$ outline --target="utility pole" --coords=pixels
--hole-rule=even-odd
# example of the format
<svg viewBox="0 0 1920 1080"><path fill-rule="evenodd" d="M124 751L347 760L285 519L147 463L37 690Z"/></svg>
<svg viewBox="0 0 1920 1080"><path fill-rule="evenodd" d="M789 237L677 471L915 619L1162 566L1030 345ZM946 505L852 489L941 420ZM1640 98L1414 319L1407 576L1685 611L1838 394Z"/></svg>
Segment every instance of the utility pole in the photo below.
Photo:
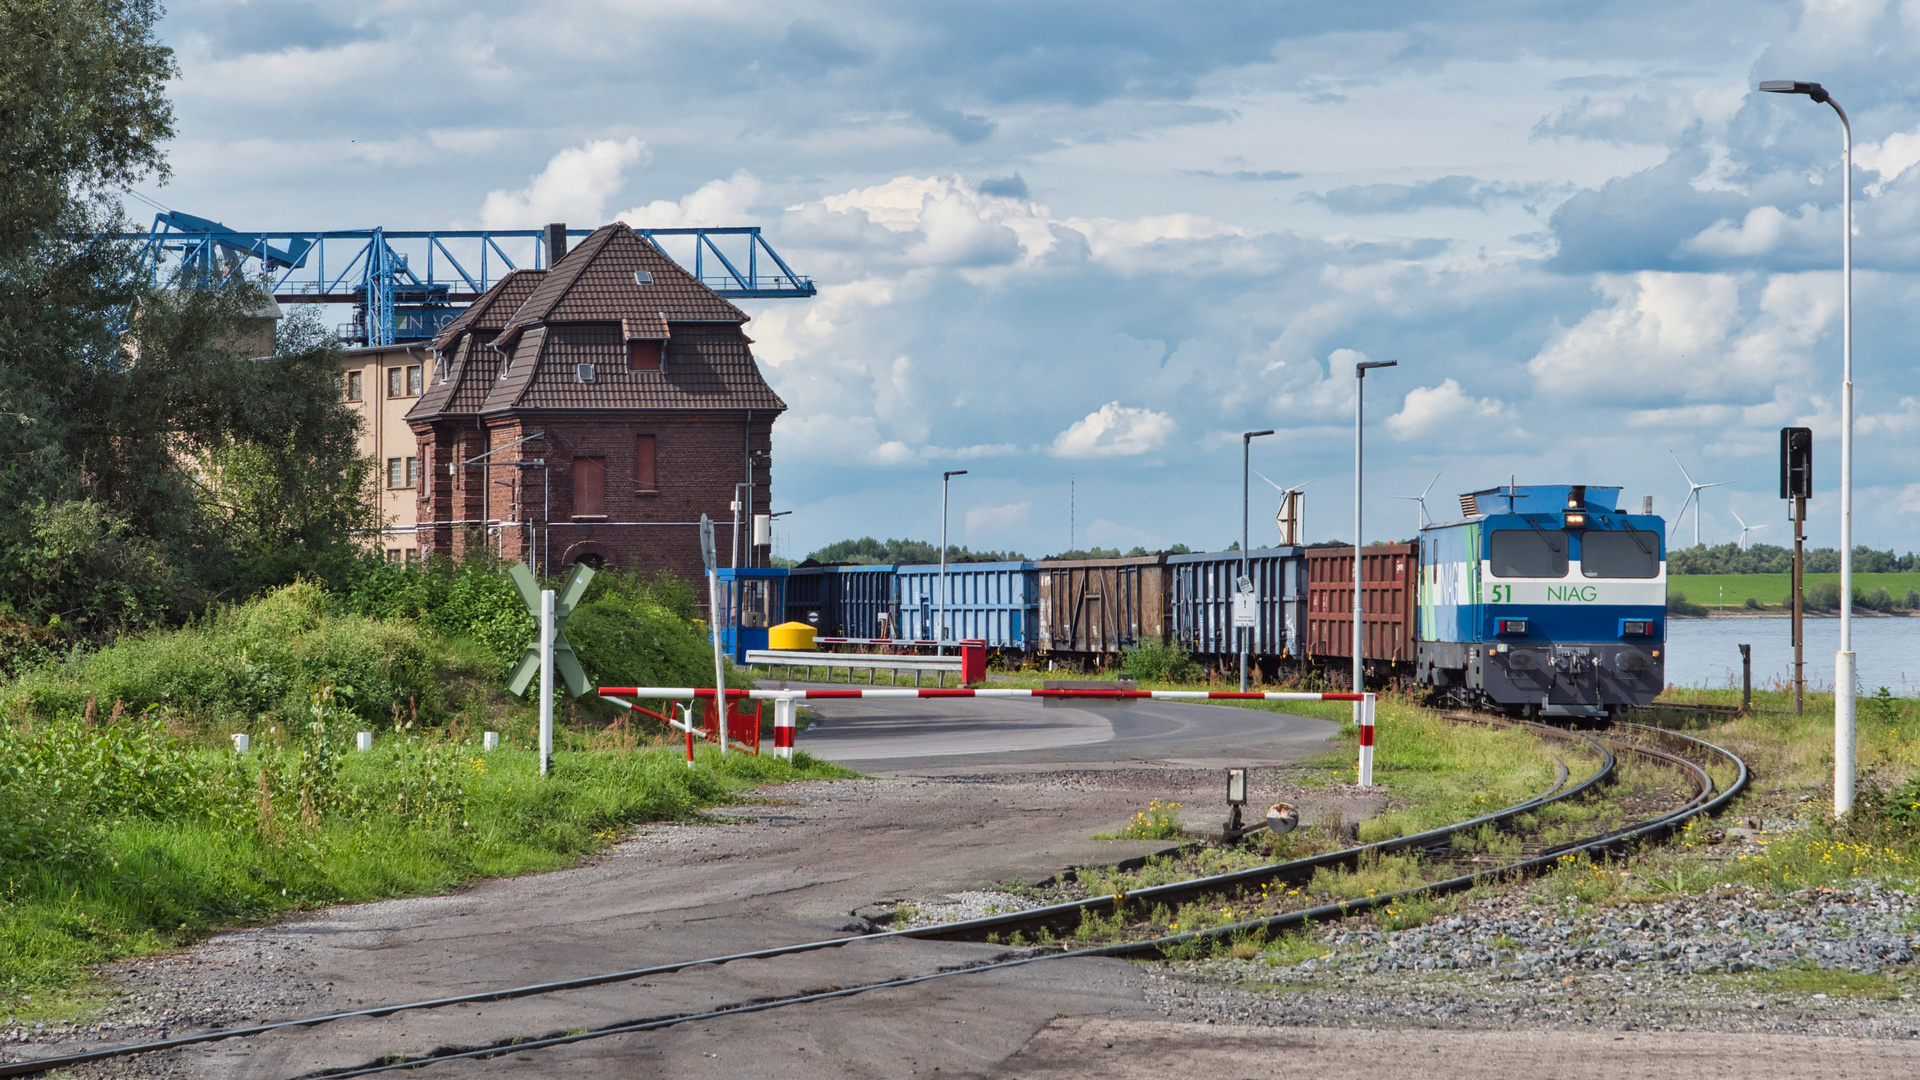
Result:
<svg viewBox="0 0 1920 1080"><path fill-rule="evenodd" d="M1352 611L1353 616L1352 657L1352 693L1364 693L1363 566L1363 451L1364 379L1367 370L1397 366L1397 361L1369 361L1355 364L1356 379L1354 511L1355 523ZM1354 702L1355 720L1357 725L1364 702Z"/></svg>
<svg viewBox="0 0 1920 1080"><path fill-rule="evenodd" d="M944 655L944 644L947 639L947 591L946 568L948 542L947 538L948 498L949 481L952 477L967 474L967 469L943 472L942 492L939 591L939 622L935 629L936 655Z"/></svg>
<svg viewBox="0 0 1920 1080"><path fill-rule="evenodd" d="M1275 434L1273 430L1243 432L1243 534L1241 544L1241 569L1237 584L1237 595L1244 598L1236 607L1243 605L1250 610L1244 612L1236 611L1234 621L1236 635L1239 639L1239 690L1244 693L1249 689L1249 662L1250 642L1257 620L1257 599L1250 574L1249 547L1250 542L1249 505L1250 444L1252 439Z"/></svg>

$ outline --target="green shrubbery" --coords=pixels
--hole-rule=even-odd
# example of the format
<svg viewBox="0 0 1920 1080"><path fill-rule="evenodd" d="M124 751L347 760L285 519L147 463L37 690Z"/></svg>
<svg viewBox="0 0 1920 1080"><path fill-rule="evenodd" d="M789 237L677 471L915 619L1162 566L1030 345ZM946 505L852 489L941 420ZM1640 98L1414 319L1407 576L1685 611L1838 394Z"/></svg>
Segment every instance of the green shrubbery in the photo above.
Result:
<svg viewBox="0 0 1920 1080"><path fill-rule="evenodd" d="M1121 663L1121 670L1139 680L1154 682L1183 682L1195 676L1196 668L1186 650L1177 644L1150 642L1124 651Z"/></svg>

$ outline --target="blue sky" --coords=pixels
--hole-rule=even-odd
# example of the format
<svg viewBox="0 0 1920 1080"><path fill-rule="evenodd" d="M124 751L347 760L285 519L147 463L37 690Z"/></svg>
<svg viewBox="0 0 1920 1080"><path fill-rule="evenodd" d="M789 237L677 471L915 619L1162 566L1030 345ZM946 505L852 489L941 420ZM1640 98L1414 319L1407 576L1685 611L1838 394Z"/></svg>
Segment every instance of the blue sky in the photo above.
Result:
<svg viewBox="0 0 1920 1080"><path fill-rule="evenodd" d="M749 302L757 355L790 410L775 428L774 491L787 555L852 535L936 537L940 470L955 468L953 539L1040 556L1067 547L1070 479L1078 544L1218 547L1239 536L1239 431L1277 428L1254 446L1254 467L1284 484L1308 480L1309 539L1351 539L1353 362L1399 360L1368 379L1368 539L1411 535L1415 494L1439 473L1429 505L1500 482L1617 484L1672 517L1687 492L1674 453L1700 481L1733 481L1705 494L1703 540L1788 536L1777 488L1777 428L1800 423L1816 429L1815 543L1837 542L1840 178L1838 120L1806 99L1752 93L1759 78L1821 80L1852 113L1856 138L1856 539L1880 547L1920 547L1920 170L1920 7L1887 3L1123 3L329 2L176 2L161 27L181 62L173 180L142 194L240 228L757 224L821 290L816 300ZM1273 492L1255 478L1255 543L1273 540Z"/></svg>

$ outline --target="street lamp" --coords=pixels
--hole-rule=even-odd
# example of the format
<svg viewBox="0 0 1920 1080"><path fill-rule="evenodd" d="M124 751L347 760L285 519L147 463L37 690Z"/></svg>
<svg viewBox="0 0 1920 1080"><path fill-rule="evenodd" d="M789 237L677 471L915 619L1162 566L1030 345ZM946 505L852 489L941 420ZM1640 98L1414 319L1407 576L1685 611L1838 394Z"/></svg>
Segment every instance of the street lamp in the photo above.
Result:
<svg viewBox="0 0 1920 1080"><path fill-rule="evenodd" d="M1363 588L1362 477L1363 443L1364 381L1366 370L1397 366L1397 361L1368 361L1355 364L1356 390L1355 434L1355 543L1353 579L1352 693L1364 693L1363 652ZM1362 703L1356 702L1354 706L1357 724Z"/></svg>
<svg viewBox="0 0 1920 1080"><path fill-rule="evenodd" d="M946 575L947 542L948 488L951 477L967 474L967 469L943 472L939 590L939 618L936 630L936 655L944 655L944 643L947 638L946 626L947 622L946 606L947 602Z"/></svg>
<svg viewBox="0 0 1920 1080"><path fill-rule="evenodd" d="M1829 104L1841 120L1843 135L1843 204L1842 285L1843 379L1841 405L1842 438L1840 456L1841 507L1840 536L1841 557L1839 650L1836 655L1835 694L1835 765L1834 812L1837 817L1849 813L1855 797L1855 655L1851 647L1852 585L1852 540L1851 536L1853 409L1851 310L1852 186L1852 143L1850 122L1844 110L1819 83L1767 79L1758 86L1764 92L1807 95L1816 103Z"/></svg>
<svg viewBox="0 0 1920 1080"><path fill-rule="evenodd" d="M1252 438L1276 434L1273 430L1243 432L1243 535L1241 545L1241 570L1237 584L1242 592L1250 592L1249 556L1248 551L1250 539L1249 514L1249 501L1250 443ZM1239 690L1244 693L1249 689L1249 648L1252 627L1235 626L1239 642Z"/></svg>

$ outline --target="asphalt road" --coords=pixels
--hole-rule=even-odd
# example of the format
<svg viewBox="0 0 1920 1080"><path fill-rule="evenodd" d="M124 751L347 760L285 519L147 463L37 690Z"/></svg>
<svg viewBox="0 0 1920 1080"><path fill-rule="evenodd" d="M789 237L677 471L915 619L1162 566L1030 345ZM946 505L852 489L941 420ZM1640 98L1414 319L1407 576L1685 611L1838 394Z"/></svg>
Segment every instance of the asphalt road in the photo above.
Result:
<svg viewBox="0 0 1920 1080"><path fill-rule="evenodd" d="M1110 703L1052 699L989 698L964 700L871 698L808 701L818 719L796 742L809 753L874 775L960 769L1016 770L1145 762L1200 767L1279 764L1326 751L1337 724L1259 709L1148 700Z"/></svg>

